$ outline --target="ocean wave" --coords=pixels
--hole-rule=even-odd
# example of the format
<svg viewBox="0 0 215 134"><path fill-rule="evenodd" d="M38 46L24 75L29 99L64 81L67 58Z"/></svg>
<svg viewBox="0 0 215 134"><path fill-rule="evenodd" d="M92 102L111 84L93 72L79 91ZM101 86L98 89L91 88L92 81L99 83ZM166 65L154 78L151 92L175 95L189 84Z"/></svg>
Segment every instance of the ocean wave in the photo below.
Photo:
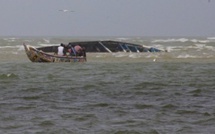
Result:
<svg viewBox="0 0 215 134"><path fill-rule="evenodd" d="M215 37L209 37L206 39L211 40L215 40Z"/></svg>
<svg viewBox="0 0 215 134"><path fill-rule="evenodd" d="M24 49L23 45L17 45L13 46L0 46L0 51L2 48L2 51L5 51L5 49L8 49L12 52L14 52L14 49L17 49L17 51L23 51Z"/></svg>
<svg viewBox="0 0 215 134"><path fill-rule="evenodd" d="M12 38L4 38L2 39L8 42L14 42L18 39L20 38L10 37Z"/></svg>
<svg viewBox="0 0 215 134"><path fill-rule="evenodd" d="M135 53L130 53L128 57L133 58L140 58L141 56Z"/></svg>
<svg viewBox="0 0 215 134"><path fill-rule="evenodd" d="M201 40L194 39L190 40L191 42L196 43L209 43L211 41L207 40Z"/></svg>
<svg viewBox="0 0 215 134"><path fill-rule="evenodd" d="M123 41L129 40L131 38L119 37L121 38L116 38L116 40Z"/></svg>
<svg viewBox="0 0 215 134"><path fill-rule="evenodd" d="M152 41L152 43L163 43L178 42L185 43L185 42L200 43L208 43L212 41L210 40L214 38L208 39L204 39L206 40L200 39L193 39L181 38L177 39L171 38L173 39L161 39L157 40L157 39Z"/></svg>
<svg viewBox="0 0 215 134"><path fill-rule="evenodd" d="M198 56L187 54L183 54L179 55L175 58L183 58L181 59L186 58L184 59L189 58L203 58L203 56Z"/></svg>
<svg viewBox="0 0 215 134"><path fill-rule="evenodd" d="M152 43L156 43L161 42L165 43L170 42L186 42L190 40L185 38L181 38L179 39L160 39L156 40L158 39L152 41Z"/></svg>
<svg viewBox="0 0 215 134"><path fill-rule="evenodd" d="M124 57L128 55L125 53L113 53L112 55L115 57Z"/></svg>
<svg viewBox="0 0 215 134"><path fill-rule="evenodd" d="M40 43L40 44L37 45L41 46L59 46L61 44L45 44Z"/></svg>
<svg viewBox="0 0 215 134"><path fill-rule="evenodd" d="M208 45L204 44L192 44L194 45L184 46L166 46L166 48L165 49L169 52L180 51L184 51L189 50L193 52L198 51L206 51L204 50L209 51L215 51L215 47L213 46ZM162 48L162 47L163 46L159 47Z"/></svg>
<svg viewBox="0 0 215 134"><path fill-rule="evenodd" d="M50 40L48 39L43 39L46 43L50 43Z"/></svg>

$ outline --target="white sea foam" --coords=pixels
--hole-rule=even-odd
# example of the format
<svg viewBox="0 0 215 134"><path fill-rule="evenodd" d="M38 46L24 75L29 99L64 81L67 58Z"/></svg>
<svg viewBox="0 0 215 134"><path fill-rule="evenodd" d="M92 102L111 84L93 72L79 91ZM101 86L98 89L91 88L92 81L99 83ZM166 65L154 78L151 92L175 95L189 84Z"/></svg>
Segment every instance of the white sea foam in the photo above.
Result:
<svg viewBox="0 0 215 134"><path fill-rule="evenodd" d="M193 47L199 50L207 49L208 50L215 51L215 47L213 46L208 46L205 44L195 44L196 47Z"/></svg>
<svg viewBox="0 0 215 134"><path fill-rule="evenodd" d="M194 49L192 50L196 49L194 50L200 50L204 48L205 48L206 44L193 44L195 45L187 46L182 47L182 50Z"/></svg>
<svg viewBox="0 0 215 134"><path fill-rule="evenodd" d="M16 45L14 46L0 46L0 49L13 48L19 48L24 46L22 45Z"/></svg>
<svg viewBox="0 0 215 134"><path fill-rule="evenodd" d="M209 37L206 39L211 40L215 40L215 37Z"/></svg>
<svg viewBox="0 0 215 134"><path fill-rule="evenodd" d="M176 57L179 58L197 58L197 56L195 56L188 54L182 54Z"/></svg>
<svg viewBox="0 0 215 134"><path fill-rule="evenodd" d="M24 50L24 46L19 46L18 49L18 51L23 51Z"/></svg>
<svg viewBox="0 0 215 134"><path fill-rule="evenodd" d="M138 53L130 53L128 57L133 58L138 58L142 56L138 55Z"/></svg>
<svg viewBox="0 0 215 134"><path fill-rule="evenodd" d="M50 40L46 39L42 39L47 43L50 43Z"/></svg>
<svg viewBox="0 0 215 134"><path fill-rule="evenodd" d="M194 45L198 48L202 48L206 46L206 44L196 44Z"/></svg>
<svg viewBox="0 0 215 134"><path fill-rule="evenodd" d="M0 49L8 48L12 48L12 46L0 46Z"/></svg>
<svg viewBox="0 0 215 134"><path fill-rule="evenodd" d="M207 39L207 40L193 39L179 38L181 39L165 39L155 40L151 42L154 43L160 43L158 42L162 43L175 42L182 42L182 43L190 41L190 42L197 43L208 43L211 41Z"/></svg>
<svg viewBox="0 0 215 134"><path fill-rule="evenodd" d="M130 40L128 39L130 38L126 38L120 37L121 38L117 38L117 40L122 41Z"/></svg>
<svg viewBox="0 0 215 134"><path fill-rule="evenodd" d="M166 48L167 52L180 51L185 48L182 46L167 46Z"/></svg>
<svg viewBox="0 0 215 134"><path fill-rule="evenodd" d="M181 38L179 39L161 39L152 41L152 43L162 42L164 43L167 42L165 43L170 42L186 42L190 40L185 38Z"/></svg>
<svg viewBox="0 0 215 134"><path fill-rule="evenodd" d="M59 46L59 44L39 44L39 46Z"/></svg>
<svg viewBox="0 0 215 134"><path fill-rule="evenodd" d="M164 45L158 44L153 44L150 46L158 49L164 51L166 50L166 46L165 48ZM146 48L151 48L149 46Z"/></svg>
<svg viewBox="0 0 215 134"><path fill-rule="evenodd" d="M193 44L188 46L165 46L166 48L164 49L168 51L167 52L183 51L188 51L186 50L193 51L206 51L204 50L211 51L215 51L215 46L211 46L210 44L210 46L206 44L200 43L195 43L197 44ZM156 49L157 48L162 49L162 44L161 46L157 45L154 45Z"/></svg>
<svg viewBox="0 0 215 134"><path fill-rule="evenodd" d="M215 47L211 46L207 46L204 48L207 48L209 50L215 51Z"/></svg>
<svg viewBox="0 0 215 134"><path fill-rule="evenodd" d="M4 38L3 40L7 41L8 42L14 42L19 38Z"/></svg>
<svg viewBox="0 0 215 134"><path fill-rule="evenodd" d="M191 42L196 43L209 43L211 41L207 40L201 40L194 39L190 40Z"/></svg>
<svg viewBox="0 0 215 134"><path fill-rule="evenodd" d="M118 57L123 57L127 56L127 53L119 52L117 53L112 53L113 56Z"/></svg>

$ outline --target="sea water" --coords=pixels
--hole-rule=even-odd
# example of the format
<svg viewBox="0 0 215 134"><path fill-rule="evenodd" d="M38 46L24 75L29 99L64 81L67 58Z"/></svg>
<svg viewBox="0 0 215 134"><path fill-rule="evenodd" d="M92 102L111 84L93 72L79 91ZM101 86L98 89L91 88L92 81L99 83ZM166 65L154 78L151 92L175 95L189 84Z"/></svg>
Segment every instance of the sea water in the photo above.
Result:
<svg viewBox="0 0 215 134"><path fill-rule="evenodd" d="M210 134L215 132L215 90L215 37L121 37L88 37L84 38L76 37L0 37L0 133L5 134L45 134L49 133L54 134L119 134L170 134L174 133L183 134ZM25 43L37 47L55 45L72 41L82 41L85 40L113 40L129 42L154 47L169 51L158 53L87 53L87 63L34 63L30 62L26 55L22 44Z"/></svg>

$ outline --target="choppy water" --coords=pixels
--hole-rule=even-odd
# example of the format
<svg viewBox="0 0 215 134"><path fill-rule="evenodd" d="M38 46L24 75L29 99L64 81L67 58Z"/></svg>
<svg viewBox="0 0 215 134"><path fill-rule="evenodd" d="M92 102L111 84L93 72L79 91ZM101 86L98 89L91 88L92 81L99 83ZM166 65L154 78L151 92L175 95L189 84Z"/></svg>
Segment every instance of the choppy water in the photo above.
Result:
<svg viewBox="0 0 215 134"><path fill-rule="evenodd" d="M43 46L67 42L80 39L74 38L29 38L5 38L1 37L0 43L0 133L7 134L48 134L46 133L57 134L84 134L88 133L97 134L170 134L174 133L183 134L211 134L215 132L214 123L215 125L215 72L215 38L139 38L135 37L129 38L117 38L117 40L124 40L169 50L169 53L126 53L104 54L87 54L88 58L88 62L84 63L31 63L27 58L21 43L26 42L35 46Z"/></svg>

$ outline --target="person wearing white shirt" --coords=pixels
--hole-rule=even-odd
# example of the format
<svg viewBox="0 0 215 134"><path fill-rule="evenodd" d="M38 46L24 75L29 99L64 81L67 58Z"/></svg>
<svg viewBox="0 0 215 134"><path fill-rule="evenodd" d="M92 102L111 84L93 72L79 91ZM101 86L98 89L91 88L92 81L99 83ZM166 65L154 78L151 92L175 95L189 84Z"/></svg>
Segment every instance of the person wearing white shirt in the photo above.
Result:
<svg viewBox="0 0 215 134"><path fill-rule="evenodd" d="M58 48L58 50L57 54L60 56L64 56L64 44L62 42Z"/></svg>

